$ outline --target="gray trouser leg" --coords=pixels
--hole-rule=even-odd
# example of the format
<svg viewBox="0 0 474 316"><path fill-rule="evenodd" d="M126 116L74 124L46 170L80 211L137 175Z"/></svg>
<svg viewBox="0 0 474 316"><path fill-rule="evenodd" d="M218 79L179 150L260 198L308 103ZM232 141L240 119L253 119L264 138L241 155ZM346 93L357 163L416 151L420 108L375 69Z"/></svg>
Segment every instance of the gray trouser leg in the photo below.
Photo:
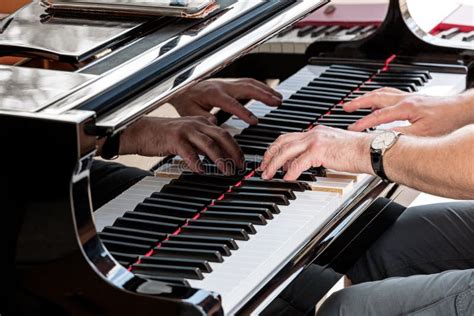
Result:
<svg viewBox="0 0 474 316"><path fill-rule="evenodd" d="M434 274L449 270L474 269L474 202L456 202L422 206L407 209L397 220L372 246L366 253L350 270L347 274L354 284L370 281L380 280L392 277L410 276L417 274Z"/></svg>
<svg viewBox="0 0 474 316"><path fill-rule="evenodd" d="M431 275L417 275L409 277L398 277L355 285L335 293L326 301L318 312L318 316L355 315L372 315L376 316L383 315L413 315L422 316L435 315L474 315L474 269L449 271Z"/></svg>

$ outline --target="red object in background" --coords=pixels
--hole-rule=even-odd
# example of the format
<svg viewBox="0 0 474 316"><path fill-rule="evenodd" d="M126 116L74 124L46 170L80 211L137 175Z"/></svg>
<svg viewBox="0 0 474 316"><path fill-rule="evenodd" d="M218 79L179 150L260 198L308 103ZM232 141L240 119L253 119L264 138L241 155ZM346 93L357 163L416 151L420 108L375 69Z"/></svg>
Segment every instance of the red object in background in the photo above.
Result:
<svg viewBox="0 0 474 316"><path fill-rule="evenodd" d="M450 29L457 28L462 32L466 33L474 30L474 6L466 5L461 5L442 22L435 27L430 33L433 35L435 35L439 33Z"/></svg>
<svg viewBox="0 0 474 316"><path fill-rule="evenodd" d="M339 25L343 27L379 25L384 21L388 10L388 4L330 4L327 6L320 10L318 10L297 24L296 27L302 27L310 25L312 26L333 25Z"/></svg>

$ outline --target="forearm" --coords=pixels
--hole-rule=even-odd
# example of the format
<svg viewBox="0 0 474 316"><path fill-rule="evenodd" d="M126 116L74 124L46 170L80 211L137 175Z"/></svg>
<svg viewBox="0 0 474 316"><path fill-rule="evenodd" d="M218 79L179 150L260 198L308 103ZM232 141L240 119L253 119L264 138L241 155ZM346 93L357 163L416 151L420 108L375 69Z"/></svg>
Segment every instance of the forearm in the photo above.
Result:
<svg viewBox="0 0 474 316"><path fill-rule="evenodd" d="M395 146L384 156L384 167L389 178L393 181L419 190L424 192L457 199L474 199L474 125L469 125L447 136L436 138L421 138L402 136Z"/></svg>

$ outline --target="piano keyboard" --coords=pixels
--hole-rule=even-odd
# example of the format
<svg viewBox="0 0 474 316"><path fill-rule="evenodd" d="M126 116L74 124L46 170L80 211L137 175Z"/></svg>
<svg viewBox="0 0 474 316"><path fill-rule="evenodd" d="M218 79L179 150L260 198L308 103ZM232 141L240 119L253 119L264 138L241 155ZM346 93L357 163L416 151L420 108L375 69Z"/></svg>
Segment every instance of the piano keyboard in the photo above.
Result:
<svg viewBox="0 0 474 316"><path fill-rule="evenodd" d="M330 25L323 25L317 26L307 25L302 27L298 26L285 30L273 38L263 45L259 46L253 53L274 53L297 54L304 54L307 48L316 41L355 41L366 37L376 31L378 26L374 24L371 25L358 25L352 26Z"/></svg>
<svg viewBox="0 0 474 316"><path fill-rule="evenodd" d="M314 237L326 223L335 217L343 204L350 200L373 180L373 176L344 174L318 168L310 169L294 182L284 182L282 170L277 175L277 179L270 181L261 180L256 169L267 146L282 133L305 130L319 124L341 128L345 128L371 111L365 110L349 113L342 112L341 103L382 86L392 86L406 91L437 92L445 95L462 91L465 87L466 75L440 73L419 69L392 67L374 67L372 63L353 66L336 64L329 66L307 66L279 86L279 90L286 98L279 108L270 108L254 101L249 108L260 117L259 125L250 127L242 121L234 117L225 126L234 136L246 154L247 168L241 175L229 177L222 176L211 162L206 162L209 174L199 175L179 171L179 163L166 164L157 171L157 177L146 178L100 209L95 214L96 226L105 245L116 259L134 273L143 277L217 292L223 297L223 309L228 315L237 312L252 296Z"/></svg>

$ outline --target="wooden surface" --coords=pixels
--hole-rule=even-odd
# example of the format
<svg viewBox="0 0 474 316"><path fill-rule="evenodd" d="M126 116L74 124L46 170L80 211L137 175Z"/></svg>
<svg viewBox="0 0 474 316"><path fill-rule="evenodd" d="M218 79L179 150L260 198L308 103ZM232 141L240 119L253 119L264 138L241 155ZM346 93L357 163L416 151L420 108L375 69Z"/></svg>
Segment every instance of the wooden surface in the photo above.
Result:
<svg viewBox="0 0 474 316"><path fill-rule="evenodd" d="M0 0L0 13L12 13L26 4L31 2L31 0Z"/></svg>

